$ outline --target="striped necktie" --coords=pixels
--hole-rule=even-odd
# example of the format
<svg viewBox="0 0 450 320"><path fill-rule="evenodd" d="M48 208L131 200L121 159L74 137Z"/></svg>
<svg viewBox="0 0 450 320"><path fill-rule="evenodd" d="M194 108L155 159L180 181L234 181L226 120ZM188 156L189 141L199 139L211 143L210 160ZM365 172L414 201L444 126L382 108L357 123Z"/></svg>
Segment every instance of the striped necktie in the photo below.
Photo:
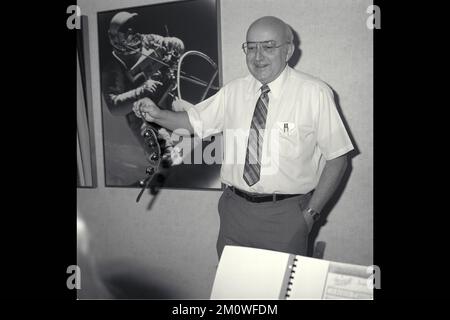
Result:
<svg viewBox="0 0 450 320"><path fill-rule="evenodd" d="M269 101L268 93L270 89L266 84L261 87L261 94L258 100L254 111L250 129L247 147L243 178L250 187L260 180L261 159L263 142L263 132L265 128Z"/></svg>

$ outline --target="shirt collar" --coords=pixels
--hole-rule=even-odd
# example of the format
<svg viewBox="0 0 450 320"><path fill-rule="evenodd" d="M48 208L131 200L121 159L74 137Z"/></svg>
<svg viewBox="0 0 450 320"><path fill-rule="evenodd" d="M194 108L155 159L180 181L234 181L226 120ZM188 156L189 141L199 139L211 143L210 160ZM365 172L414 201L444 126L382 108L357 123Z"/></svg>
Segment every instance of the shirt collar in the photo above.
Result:
<svg viewBox="0 0 450 320"><path fill-rule="evenodd" d="M288 76L290 67L287 64L286 66L279 76L274 80L271 82L266 85L268 85L270 89L270 93L272 93L275 98L278 98L281 94L282 89L284 88L284 84ZM252 77L252 79L251 83L249 87L249 92L252 96L253 95L259 96L261 94L260 89L263 84L259 81Z"/></svg>

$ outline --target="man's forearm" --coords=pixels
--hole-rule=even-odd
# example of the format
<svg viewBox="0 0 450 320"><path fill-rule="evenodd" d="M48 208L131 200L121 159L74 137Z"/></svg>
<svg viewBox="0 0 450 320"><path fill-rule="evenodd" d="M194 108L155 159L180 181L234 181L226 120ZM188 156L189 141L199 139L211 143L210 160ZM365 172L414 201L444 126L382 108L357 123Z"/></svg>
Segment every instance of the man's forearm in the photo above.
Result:
<svg viewBox="0 0 450 320"><path fill-rule="evenodd" d="M189 134L193 134L194 130L190 123L188 115L186 111L175 112L168 110L159 110L158 115L154 118L154 122L165 128L166 128L172 131L179 129L183 129L188 130Z"/></svg>
<svg viewBox="0 0 450 320"><path fill-rule="evenodd" d="M309 207L319 212L321 212L323 208L332 196L336 190L341 181L347 167L348 163L347 155L343 155L343 156L327 161L324 168L320 178L317 186L309 203Z"/></svg>

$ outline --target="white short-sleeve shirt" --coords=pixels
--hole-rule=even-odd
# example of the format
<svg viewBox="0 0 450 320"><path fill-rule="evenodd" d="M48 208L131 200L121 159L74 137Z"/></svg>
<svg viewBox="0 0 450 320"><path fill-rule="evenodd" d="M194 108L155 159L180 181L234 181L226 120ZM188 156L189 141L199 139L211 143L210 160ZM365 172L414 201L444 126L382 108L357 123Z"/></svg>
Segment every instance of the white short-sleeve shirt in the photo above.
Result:
<svg viewBox="0 0 450 320"><path fill-rule="evenodd" d="M243 176L248 137L253 114L260 92L261 83L250 75L232 81L223 87L213 96L189 109L187 113L196 135L203 138L223 131L223 157L221 171L221 182L249 192L262 193L277 193L290 194L307 193L316 187L326 161L341 156L354 148L336 108L332 91L325 83L316 78L286 66L280 76L269 84L269 103L261 162L260 180L250 188L246 183Z"/></svg>

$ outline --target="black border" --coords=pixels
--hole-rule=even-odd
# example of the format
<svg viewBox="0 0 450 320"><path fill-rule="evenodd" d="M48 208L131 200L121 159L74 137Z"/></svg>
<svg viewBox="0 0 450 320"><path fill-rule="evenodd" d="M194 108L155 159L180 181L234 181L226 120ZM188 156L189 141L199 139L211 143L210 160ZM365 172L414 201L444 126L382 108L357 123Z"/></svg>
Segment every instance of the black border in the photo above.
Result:
<svg viewBox="0 0 450 320"><path fill-rule="evenodd" d="M14 32L21 40L15 44L20 47L10 51L14 56L4 60L4 67L14 69L7 81L11 88L3 91L9 107L5 108L3 128L10 126L2 135L11 145L4 145L4 154L10 163L4 167L5 181L11 182L5 189L3 215L2 287L5 297L15 299L61 299L76 300L76 290L67 290L67 267L77 264L76 253L76 97L76 31L67 29L67 7L73 3L59 1L50 4L38 2L28 2L19 9L20 17L16 17Z"/></svg>

